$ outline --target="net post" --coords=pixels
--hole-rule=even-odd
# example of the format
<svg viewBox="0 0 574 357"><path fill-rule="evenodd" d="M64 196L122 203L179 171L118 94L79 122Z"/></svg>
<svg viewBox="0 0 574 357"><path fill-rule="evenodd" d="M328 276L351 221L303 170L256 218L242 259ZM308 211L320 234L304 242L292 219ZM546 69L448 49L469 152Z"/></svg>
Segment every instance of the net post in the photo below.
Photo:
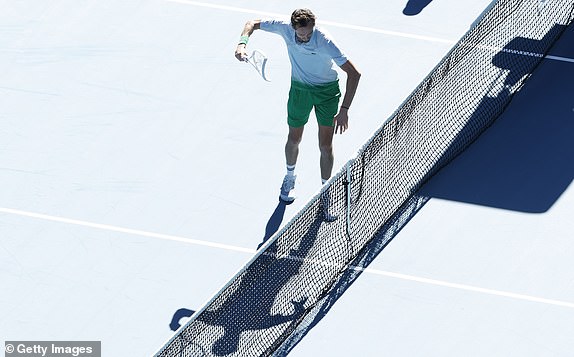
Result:
<svg viewBox="0 0 574 357"><path fill-rule="evenodd" d="M344 182L344 184L346 187L346 232L349 239L350 240L351 239L350 230L350 217L351 195L351 165L354 161L355 160L351 160L347 162L346 167L346 178Z"/></svg>

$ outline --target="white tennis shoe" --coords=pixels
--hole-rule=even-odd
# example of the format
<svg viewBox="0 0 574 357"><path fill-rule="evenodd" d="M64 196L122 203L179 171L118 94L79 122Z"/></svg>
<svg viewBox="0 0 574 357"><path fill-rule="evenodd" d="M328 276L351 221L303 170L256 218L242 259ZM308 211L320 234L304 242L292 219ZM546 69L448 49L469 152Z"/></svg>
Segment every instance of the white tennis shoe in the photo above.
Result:
<svg viewBox="0 0 574 357"><path fill-rule="evenodd" d="M296 197L295 196L293 192L295 185L296 175L285 175L280 191L280 199L285 202L290 203L294 201Z"/></svg>

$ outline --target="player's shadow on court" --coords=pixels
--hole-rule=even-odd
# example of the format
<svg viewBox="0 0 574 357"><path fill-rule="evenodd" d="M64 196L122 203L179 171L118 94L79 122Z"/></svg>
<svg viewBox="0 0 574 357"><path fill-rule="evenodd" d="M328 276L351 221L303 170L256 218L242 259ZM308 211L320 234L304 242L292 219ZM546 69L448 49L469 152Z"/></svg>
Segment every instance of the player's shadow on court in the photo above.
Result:
<svg viewBox="0 0 574 357"><path fill-rule="evenodd" d="M288 203L280 200L272 215L267 223L265 230L265 235L261 243L258 245L257 250L259 250L267 241L270 238L277 232L283 221L284 216ZM180 328L182 319L189 318L196 312L186 308L180 308L175 312L169 325L169 326L172 331L175 331Z"/></svg>
<svg viewBox="0 0 574 357"><path fill-rule="evenodd" d="M429 198L416 195L412 195L395 213L395 214L382 225L374 236L357 254L353 260L349 262L348 267L352 267L343 270L340 276L329 289L321 298L308 312L304 320L299 324L294 332L289 336L275 353L276 356L286 356L327 314L336 302L360 276L370 264L397 235L420 210L428 202Z"/></svg>
<svg viewBox="0 0 574 357"><path fill-rule="evenodd" d="M546 59L535 71L524 88L513 97L512 104L476 142L440 171L418 193L426 196L522 212L535 213L547 212L571 183L574 177L574 100L574 73L570 64ZM517 61L522 61L521 69L526 61L536 62L538 58L517 52L538 47L533 39L516 38L493 58L493 64L508 72L504 83L511 87L526 74L516 68ZM483 99L470 122L494 106L508 101L508 90L502 90L498 96L488 96ZM571 25L569 32L565 32L562 41L574 43L574 32ZM546 36L553 36L563 30L563 26L556 25ZM465 136L464 129L460 136Z"/></svg>
<svg viewBox="0 0 574 357"><path fill-rule="evenodd" d="M292 289L284 289L292 278L299 274L300 270L311 263L306 258L317 240L319 228L324 221L319 215L310 225L298 244L294 244L292 249L284 250L280 243L274 242L247 267L247 269L231 288L234 292L226 297L218 304L218 308L212 310L208 309L202 312L197 319L204 324L221 327L223 334L215 339L211 346L211 353L217 356L222 356L237 352L240 343L250 344L249 338L253 338L253 332L259 336L266 334L264 330L288 323L297 323L305 314L307 297L300 294L296 296Z"/></svg>
<svg viewBox="0 0 574 357"><path fill-rule="evenodd" d="M259 250L267 241L271 237L275 234L281 225L283 221L287 203L279 199L279 202L272 215L267 223L265 230L265 235L261 243L258 245L257 250ZM169 325L170 329L173 331L177 331L181 326L181 322L183 319L190 318L196 311L185 308L180 308L175 312Z"/></svg>
<svg viewBox="0 0 574 357"><path fill-rule="evenodd" d="M267 241L270 238L276 233L282 224L287 205L290 204L280 200L272 215L268 221L265 228L265 234L262 242L258 245L257 250L259 250Z"/></svg>
<svg viewBox="0 0 574 357"><path fill-rule="evenodd" d="M409 0L406 5L403 11L403 14L409 16L414 16L420 14L425 7L429 5L432 1L433 0Z"/></svg>

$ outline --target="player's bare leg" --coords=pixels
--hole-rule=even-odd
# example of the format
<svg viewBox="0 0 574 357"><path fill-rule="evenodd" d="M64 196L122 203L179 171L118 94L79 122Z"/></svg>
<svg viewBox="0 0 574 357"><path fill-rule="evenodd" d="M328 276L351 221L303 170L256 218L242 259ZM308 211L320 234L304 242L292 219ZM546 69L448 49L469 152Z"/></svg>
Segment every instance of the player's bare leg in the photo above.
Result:
<svg viewBox="0 0 574 357"><path fill-rule="evenodd" d="M285 153L287 168L287 173L284 178L280 193L280 199L286 202L291 202L296 198L292 192L295 186L296 175L294 175L294 171L299 151L299 145L302 139L304 127L289 127L289 132L287 142L285 146Z"/></svg>
<svg viewBox="0 0 574 357"><path fill-rule="evenodd" d="M334 127L325 126L319 125L319 138L320 160L321 177L324 182L330 178L331 176L334 161L333 146L332 144L334 132Z"/></svg>
<svg viewBox="0 0 574 357"><path fill-rule="evenodd" d="M287 142L285 146L285 151L286 161L287 165L293 166L296 165L298 155L299 151L299 145L302 139L304 127L300 127L296 128L292 127L289 127L289 132Z"/></svg>
<svg viewBox="0 0 574 357"><path fill-rule="evenodd" d="M333 147L332 143L334 132L334 127L324 126L319 125L319 135L320 163L322 182L325 183L331 176L334 160ZM329 191L324 191L321 197L321 202L323 219L327 222L332 222L337 220L337 216L333 215L330 211L330 202Z"/></svg>

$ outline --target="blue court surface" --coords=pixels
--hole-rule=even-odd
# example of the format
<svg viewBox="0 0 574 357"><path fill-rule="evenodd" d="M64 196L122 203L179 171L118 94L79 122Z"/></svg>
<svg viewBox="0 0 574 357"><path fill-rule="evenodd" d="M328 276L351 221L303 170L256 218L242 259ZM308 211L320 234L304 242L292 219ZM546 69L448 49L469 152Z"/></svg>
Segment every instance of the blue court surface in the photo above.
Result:
<svg viewBox="0 0 574 357"><path fill-rule="evenodd" d="M102 341L103 356L151 356L173 336L169 324L178 309L199 310L254 255L259 244L295 216L321 188L316 125L312 119L306 127L297 166L298 199L291 205L278 207L279 188L285 172L286 104L291 72L285 46L279 37L258 30L248 44L268 54L270 82L263 81L249 65L236 61L233 53L243 26L248 19L287 16L297 7L310 7L363 74L350 114L349 131L335 138L335 172L345 164L439 62L489 5L490 0L398 0L353 2L312 0L305 3L252 1L130 0L0 0L0 183L0 337L5 341ZM571 356L574 350L574 220L574 46L574 29L570 25L502 115L475 143L437 174L418 192L423 205L390 244L380 253L291 352L291 356Z"/></svg>

